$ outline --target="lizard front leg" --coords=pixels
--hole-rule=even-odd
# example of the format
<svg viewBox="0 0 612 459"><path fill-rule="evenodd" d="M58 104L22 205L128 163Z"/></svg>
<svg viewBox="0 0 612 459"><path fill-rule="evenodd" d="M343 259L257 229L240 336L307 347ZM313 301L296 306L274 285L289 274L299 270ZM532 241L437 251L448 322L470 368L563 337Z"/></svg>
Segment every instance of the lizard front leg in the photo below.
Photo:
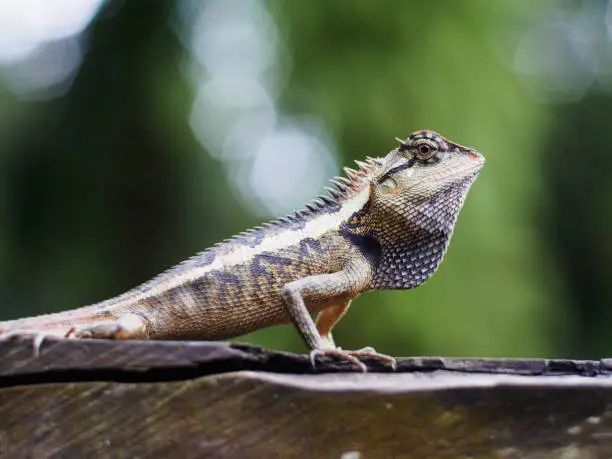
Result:
<svg viewBox="0 0 612 459"><path fill-rule="evenodd" d="M392 357L377 353L373 348L366 348L355 351L345 351L335 346L330 333L333 326L341 317L348 307L351 298L356 296L361 290L361 282L353 277L358 270L344 270L339 272L312 276L296 280L285 285L281 292L285 307L294 325L298 330L310 350L310 357L313 364L316 357L320 355L325 355L348 361L360 368L364 373L368 369L358 358L375 358L390 364L395 368L395 361ZM335 308L322 316L319 324L324 333L325 338L322 337L309 312L306 303L314 303L324 301L335 297L344 302L330 308Z"/></svg>

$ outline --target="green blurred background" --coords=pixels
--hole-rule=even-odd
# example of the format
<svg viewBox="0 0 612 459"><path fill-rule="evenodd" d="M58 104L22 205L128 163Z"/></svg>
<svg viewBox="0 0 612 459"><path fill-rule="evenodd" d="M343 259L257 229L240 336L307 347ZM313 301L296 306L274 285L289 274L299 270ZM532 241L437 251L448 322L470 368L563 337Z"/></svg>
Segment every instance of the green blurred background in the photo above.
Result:
<svg viewBox="0 0 612 459"><path fill-rule="evenodd" d="M348 349L370 345L387 354L414 355L599 358L612 355L612 116L612 1L603 1L368 1L304 2L249 0L101 1L57 2L33 1L0 3L0 319L51 312L99 301L127 290L189 256L248 227L298 208L353 159L385 154L413 130L427 128L481 151L488 160L462 211L449 252L438 273L419 290L372 293L360 297L336 329L336 343ZM291 326L280 326L239 338L264 346L304 352L303 344Z"/></svg>

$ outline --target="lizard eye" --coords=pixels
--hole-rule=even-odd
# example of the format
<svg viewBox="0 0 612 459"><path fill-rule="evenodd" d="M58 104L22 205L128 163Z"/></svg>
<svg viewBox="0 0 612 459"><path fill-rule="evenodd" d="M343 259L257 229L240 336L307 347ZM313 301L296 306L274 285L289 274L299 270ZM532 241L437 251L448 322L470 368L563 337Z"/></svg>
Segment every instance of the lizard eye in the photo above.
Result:
<svg viewBox="0 0 612 459"><path fill-rule="evenodd" d="M421 162L427 163L436 162L437 158L437 148L429 142L423 142L418 144L416 148L416 153L417 159Z"/></svg>
<svg viewBox="0 0 612 459"><path fill-rule="evenodd" d="M436 151L434 147L428 143L422 143L417 146L417 153L420 159L426 159L432 156L435 152Z"/></svg>
<svg viewBox="0 0 612 459"><path fill-rule="evenodd" d="M390 194L396 191L397 187L398 186L396 181L392 178L390 177L386 177L380 184L380 188L383 194Z"/></svg>

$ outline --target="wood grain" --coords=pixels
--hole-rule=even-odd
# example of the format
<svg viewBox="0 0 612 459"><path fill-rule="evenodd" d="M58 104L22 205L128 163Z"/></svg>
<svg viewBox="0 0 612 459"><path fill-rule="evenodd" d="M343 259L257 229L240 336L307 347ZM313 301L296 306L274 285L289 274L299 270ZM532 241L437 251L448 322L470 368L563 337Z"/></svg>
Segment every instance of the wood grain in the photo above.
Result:
<svg viewBox="0 0 612 459"><path fill-rule="evenodd" d="M313 372L305 356L272 352L246 346L223 343L95 341L45 341L39 357L34 357L30 340L0 342L0 456L9 458L156 457L201 458L459 458L541 458L545 457L612 458L612 383L609 361L507 360L424 358L402 358L397 374L375 365L369 374L352 373L343 365L327 360Z"/></svg>

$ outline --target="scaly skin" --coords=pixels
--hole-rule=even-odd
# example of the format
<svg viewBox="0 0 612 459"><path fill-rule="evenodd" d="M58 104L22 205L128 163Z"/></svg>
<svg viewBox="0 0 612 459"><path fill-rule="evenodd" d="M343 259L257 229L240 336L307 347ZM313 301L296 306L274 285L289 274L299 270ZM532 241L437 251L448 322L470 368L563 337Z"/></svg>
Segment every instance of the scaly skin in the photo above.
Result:
<svg viewBox="0 0 612 459"><path fill-rule="evenodd" d="M385 157L358 162L359 170L345 169L349 178L335 178L327 196L317 198L304 210L248 231L215 246L178 265L146 283L116 298L75 310L0 323L0 338L29 335L77 338L218 340L234 337L262 328L292 321L311 351L311 358L326 355L348 360L365 370L358 357L374 357L393 363L393 359L368 348L358 351L343 351L335 345L330 331L346 311L351 301L361 293L372 289L409 289L419 286L435 272L448 246L455 222L469 188L484 164L484 158L477 151L456 144L431 131L416 131ZM311 314L318 314L315 324Z"/></svg>

